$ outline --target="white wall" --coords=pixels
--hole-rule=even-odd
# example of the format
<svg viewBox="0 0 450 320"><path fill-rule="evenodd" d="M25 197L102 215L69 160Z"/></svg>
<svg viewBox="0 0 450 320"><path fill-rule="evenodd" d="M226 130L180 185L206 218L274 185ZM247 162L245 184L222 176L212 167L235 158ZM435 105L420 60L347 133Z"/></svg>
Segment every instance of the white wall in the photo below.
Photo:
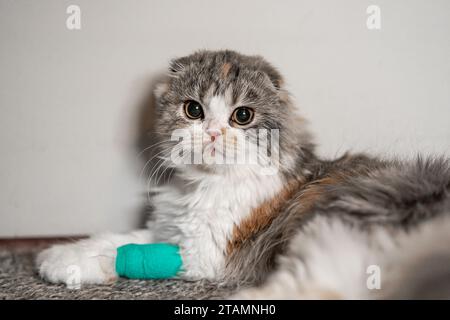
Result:
<svg viewBox="0 0 450 320"><path fill-rule="evenodd" d="M136 143L143 100L148 93L152 78L164 69L168 60L200 48L227 48L264 55L285 74L289 87L311 124L323 155L337 155L348 149L378 153L409 155L419 150L450 154L450 1L405 0L287 1L190 0L116 1L97 0L49 1L0 0L0 237L81 234L107 230L124 231L136 226L141 219L141 208L145 201L144 182L138 177L143 165L138 159ZM70 31L66 28L66 7L74 3L81 7L82 30ZM371 3L381 7L381 30L368 30L366 26L366 9Z"/></svg>

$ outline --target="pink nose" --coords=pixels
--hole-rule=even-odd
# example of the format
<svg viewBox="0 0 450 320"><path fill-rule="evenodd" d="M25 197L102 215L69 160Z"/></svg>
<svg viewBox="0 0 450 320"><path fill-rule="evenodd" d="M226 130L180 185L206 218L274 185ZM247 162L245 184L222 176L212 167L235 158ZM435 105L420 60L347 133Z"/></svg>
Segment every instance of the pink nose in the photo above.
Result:
<svg viewBox="0 0 450 320"><path fill-rule="evenodd" d="M219 137L222 133L221 134L221 130L217 129L208 129L207 128L206 133L211 136L211 140L213 143L218 135Z"/></svg>
<svg viewBox="0 0 450 320"><path fill-rule="evenodd" d="M208 135L210 135L212 137L216 137L220 135L221 135L221 130L217 129L207 129L206 131Z"/></svg>

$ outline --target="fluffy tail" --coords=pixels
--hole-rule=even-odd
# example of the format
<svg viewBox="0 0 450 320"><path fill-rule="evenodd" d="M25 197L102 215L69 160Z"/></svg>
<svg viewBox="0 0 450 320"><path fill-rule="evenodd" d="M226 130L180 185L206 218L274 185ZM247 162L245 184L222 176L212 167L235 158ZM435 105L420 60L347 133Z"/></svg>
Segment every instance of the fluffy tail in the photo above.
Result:
<svg viewBox="0 0 450 320"><path fill-rule="evenodd" d="M392 272L384 281L388 289L383 291L382 298L387 299L450 299L450 214L447 214L445 218L436 219L425 224L417 231L412 232L403 239L403 248L392 266Z"/></svg>

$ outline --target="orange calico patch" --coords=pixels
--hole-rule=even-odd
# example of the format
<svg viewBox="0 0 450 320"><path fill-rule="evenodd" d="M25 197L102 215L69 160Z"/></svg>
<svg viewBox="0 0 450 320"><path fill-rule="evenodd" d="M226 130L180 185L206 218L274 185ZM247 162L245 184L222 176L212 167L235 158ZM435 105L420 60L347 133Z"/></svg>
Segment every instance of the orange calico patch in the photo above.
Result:
<svg viewBox="0 0 450 320"><path fill-rule="evenodd" d="M225 62L221 68L221 74L222 78L226 78L231 68L231 64L227 62L226 64Z"/></svg>
<svg viewBox="0 0 450 320"><path fill-rule="evenodd" d="M296 180L290 183L274 197L266 201L260 206L254 209L248 217L242 221L240 225L235 225L232 236L227 245L227 254L230 255L233 251L237 250L247 241L269 226L272 222L282 211L284 206L291 200L295 203L299 204L296 215L302 215L308 212L316 202L321 197L325 194L325 188L328 186L338 184L341 180L340 174L335 174L305 185L303 181ZM297 198L293 199L294 195Z"/></svg>
<svg viewBox="0 0 450 320"><path fill-rule="evenodd" d="M274 197L263 202L262 205L254 209L248 217L242 221L240 225L235 225L232 236L227 245L227 254L231 254L235 250L239 248L245 241L269 225L279 212L288 199L292 197L302 183L299 181L295 181L290 183Z"/></svg>

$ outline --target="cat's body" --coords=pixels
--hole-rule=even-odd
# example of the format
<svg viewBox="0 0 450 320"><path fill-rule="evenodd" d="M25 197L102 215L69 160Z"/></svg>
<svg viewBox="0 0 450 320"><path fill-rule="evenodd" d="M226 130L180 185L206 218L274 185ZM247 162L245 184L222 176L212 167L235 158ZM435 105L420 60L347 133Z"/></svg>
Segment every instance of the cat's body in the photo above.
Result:
<svg viewBox="0 0 450 320"><path fill-rule="evenodd" d="M155 91L158 99L157 127L164 164L175 169L168 182L156 187L152 194L153 214L147 229L124 235L102 235L68 245L55 246L41 253L38 259L40 274L51 282L68 282L67 266L74 265L80 266L82 283L103 283L115 278L114 259L116 247L128 243L170 242L180 245L184 271L179 277L189 280L208 279L221 282L264 286L240 292L237 297L258 298L346 298L418 297L417 290L429 285L431 275L436 279L450 270L450 264L440 263L450 260L450 250L444 245L450 238L450 163L441 159L406 162L384 161L358 155L347 155L335 161L324 161L316 157L307 131L284 89L281 77L276 70L261 58L245 56L231 51L208 52L204 51L173 61L170 78ZM271 155L277 155L275 171L265 171L253 164L171 164L170 151L180 146L169 139L174 130L182 128L193 134L197 124L208 134L192 142L208 149L208 154L220 153L229 143L240 152L245 148L238 138L249 137L250 145L261 144L250 129L279 129L279 143L270 142ZM381 290L370 290L366 282L373 267L381 272ZM442 268L431 273L423 273L437 265ZM441 259L426 264L430 257ZM258 151L257 155L264 160L266 155Z"/></svg>
<svg viewBox="0 0 450 320"><path fill-rule="evenodd" d="M241 293L238 297L255 298L434 298L450 297L450 198L450 162L442 159L418 159L409 162L381 161L363 156L346 156L333 162L318 164L312 176L278 205L272 208L273 218L261 231L250 235L251 241L245 240L231 259L232 272L241 280L246 279L251 283L263 283L263 287ZM380 287L369 285L373 273L380 276ZM273 269L278 270L267 280L265 276Z"/></svg>

